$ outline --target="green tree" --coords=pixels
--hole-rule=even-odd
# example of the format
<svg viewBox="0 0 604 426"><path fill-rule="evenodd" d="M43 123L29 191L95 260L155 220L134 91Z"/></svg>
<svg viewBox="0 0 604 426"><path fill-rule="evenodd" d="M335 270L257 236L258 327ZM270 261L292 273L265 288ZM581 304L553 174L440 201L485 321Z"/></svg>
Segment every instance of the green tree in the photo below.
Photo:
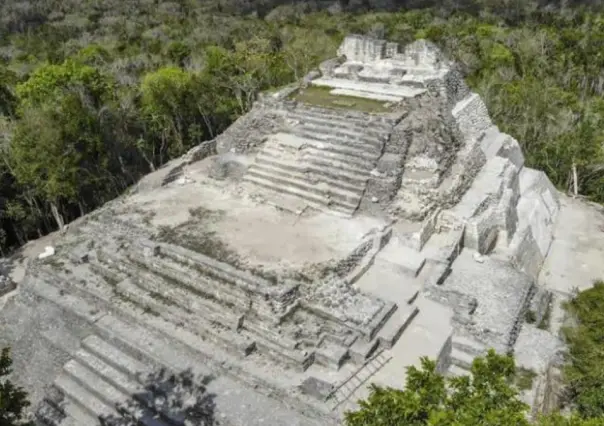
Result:
<svg viewBox="0 0 604 426"><path fill-rule="evenodd" d="M360 402L360 410L346 413L346 426L397 426L401 425L418 426L462 426L471 425L494 426L529 426L526 414L529 407L518 399L518 390L510 383L516 371L513 357L497 354L492 350L484 357L475 358L469 376L446 378L436 370L436 363L426 358L421 359L421 368L407 367L407 377L404 390L385 388L373 385L368 399Z"/></svg>
<svg viewBox="0 0 604 426"><path fill-rule="evenodd" d="M602 309L604 305L604 282L598 280L592 288L579 293L569 302L564 306L575 323L575 326L564 328L563 333L569 347L568 362L564 370L564 377L568 387L569 402L575 407L579 415L584 418L604 418L604 352L603 348L604 336L604 313Z"/></svg>
<svg viewBox="0 0 604 426"><path fill-rule="evenodd" d="M1 65L0 66L0 115L13 115L16 104L16 100L13 88L16 78L15 74Z"/></svg>
<svg viewBox="0 0 604 426"><path fill-rule="evenodd" d="M9 348L3 348L0 357L0 426L33 426L33 423L25 420L25 409L30 406L27 393L23 388L15 385L5 377L11 373L12 361Z"/></svg>
<svg viewBox="0 0 604 426"><path fill-rule="evenodd" d="M111 97L111 81L94 68L74 61L67 61L61 65L46 65L35 71L28 80L16 87L19 101L19 118L10 145L10 154L13 165L13 173L19 183L33 189L36 195L49 204L53 216L59 228L64 225L63 206L72 203L78 205L83 213L86 198L94 198L95 193L107 184L110 154L103 139L104 133L100 127L104 102Z"/></svg>
<svg viewBox="0 0 604 426"><path fill-rule="evenodd" d="M137 146L151 167L162 164L172 156L180 155L191 145L189 137L190 126L196 123L198 115L195 106L196 95L195 91L194 76L190 73L178 67L165 67L153 72L146 74L142 80L140 88L142 113L149 130L145 138L141 139Z"/></svg>

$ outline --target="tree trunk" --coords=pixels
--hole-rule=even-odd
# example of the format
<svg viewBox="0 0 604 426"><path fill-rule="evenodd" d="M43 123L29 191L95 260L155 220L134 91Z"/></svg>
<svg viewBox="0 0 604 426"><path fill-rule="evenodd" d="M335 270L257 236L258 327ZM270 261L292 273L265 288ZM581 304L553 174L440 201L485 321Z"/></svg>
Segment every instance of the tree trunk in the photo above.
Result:
<svg viewBox="0 0 604 426"><path fill-rule="evenodd" d="M19 244L19 246L23 246L25 243L25 242L21 234L15 225L15 224L11 219L11 225L13 229L13 231L16 237Z"/></svg>
<svg viewBox="0 0 604 426"><path fill-rule="evenodd" d="M578 178L577 173L576 164L573 163L572 167L573 179L573 196L576 197L577 197L578 193Z"/></svg>
<svg viewBox="0 0 604 426"><path fill-rule="evenodd" d="M63 218L60 214L58 209L55 203L51 202L50 205L52 214L57 224L60 231L64 228L64 222Z"/></svg>

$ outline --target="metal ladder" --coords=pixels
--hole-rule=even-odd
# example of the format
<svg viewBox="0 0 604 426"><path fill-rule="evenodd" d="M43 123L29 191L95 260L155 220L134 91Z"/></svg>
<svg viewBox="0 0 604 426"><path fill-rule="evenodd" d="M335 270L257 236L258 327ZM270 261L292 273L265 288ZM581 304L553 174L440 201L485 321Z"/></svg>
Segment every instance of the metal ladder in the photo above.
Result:
<svg viewBox="0 0 604 426"><path fill-rule="evenodd" d="M362 386L379 370L388 362L393 358L384 354L384 350L382 350L369 359L350 376L339 384L337 384L324 400L332 402L331 410L333 411L343 403L349 400L352 395Z"/></svg>

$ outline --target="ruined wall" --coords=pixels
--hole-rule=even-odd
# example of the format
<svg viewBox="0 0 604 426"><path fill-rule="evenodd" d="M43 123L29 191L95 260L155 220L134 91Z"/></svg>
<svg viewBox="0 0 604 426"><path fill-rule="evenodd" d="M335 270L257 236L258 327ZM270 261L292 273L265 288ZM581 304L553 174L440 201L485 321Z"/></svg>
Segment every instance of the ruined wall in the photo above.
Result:
<svg viewBox="0 0 604 426"><path fill-rule="evenodd" d="M478 94L472 93L461 101L453 108L452 113L458 124L460 130L465 138L469 139L473 138L477 138L488 128L493 125L486 106Z"/></svg>
<svg viewBox="0 0 604 426"><path fill-rule="evenodd" d="M246 114L240 117L220 135L216 139L216 150L218 154L223 154L228 152L237 153L245 153L262 145L267 136L275 132L278 127L276 113L269 102L260 101L255 103L252 109Z"/></svg>
<svg viewBox="0 0 604 426"><path fill-rule="evenodd" d="M346 37L338 50L338 56L345 56L348 61L365 63L366 62L372 62L384 58L386 51L386 41L359 35L352 35Z"/></svg>

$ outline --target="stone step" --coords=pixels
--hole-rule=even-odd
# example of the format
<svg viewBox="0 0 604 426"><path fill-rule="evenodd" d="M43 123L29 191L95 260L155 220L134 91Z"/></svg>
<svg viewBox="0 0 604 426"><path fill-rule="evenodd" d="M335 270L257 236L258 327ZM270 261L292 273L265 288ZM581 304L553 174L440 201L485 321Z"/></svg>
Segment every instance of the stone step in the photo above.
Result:
<svg viewBox="0 0 604 426"><path fill-rule="evenodd" d="M376 337L380 342L380 346L386 349L391 349L416 315L418 314L419 310L417 307L409 305L399 305L396 310L378 332Z"/></svg>
<svg viewBox="0 0 604 426"><path fill-rule="evenodd" d="M197 377L212 375L219 371L250 389L256 389L245 393L224 393L225 388L220 394L222 405L252 403L251 398L255 400L262 394L274 397L275 388L272 384L261 379L250 371L239 367L233 363L221 361L226 355L187 330L155 317L149 318L144 327L127 323L113 316L107 316L95 324L97 329L106 341L110 341L131 356L140 359L146 359L155 364L165 367L172 372L178 372L189 371ZM290 403L296 402L305 405L302 401L295 398ZM226 379L222 377L221 382L224 389ZM229 390L235 384L230 384Z"/></svg>
<svg viewBox="0 0 604 426"><path fill-rule="evenodd" d="M304 139L304 146L303 150L313 149L335 154L339 154L345 158L355 160L360 163L373 162L377 160L381 153L376 150L368 150L367 147L357 147L327 135L324 136L319 133L305 131L301 130L291 129L288 134Z"/></svg>
<svg viewBox="0 0 604 426"><path fill-rule="evenodd" d="M257 185L274 191L278 193L283 192L287 194L299 196L301 198L307 201L323 208L331 207L326 197L319 196L290 186L281 186L272 181L260 178L246 174L243 179ZM356 206L340 206L343 210L349 214L352 214L356 210Z"/></svg>
<svg viewBox="0 0 604 426"><path fill-rule="evenodd" d="M419 89L407 86L398 86L389 84L381 83L360 82L352 80L339 78L322 77L312 81L312 85L330 87L334 89L353 91L357 94L354 96L360 96L359 94L367 94L367 96L374 94L384 96L393 96L401 98L411 98L419 95L425 92L425 89Z"/></svg>
<svg viewBox="0 0 604 426"><path fill-rule="evenodd" d="M285 133L281 132L272 136L266 145L287 151L297 156L307 156L311 157L316 156L353 164L362 169L371 170L376 162L379 155L372 155L367 158L367 154L360 150L355 150L345 146L340 146L316 140L303 137L290 133Z"/></svg>
<svg viewBox="0 0 604 426"><path fill-rule="evenodd" d="M368 179L367 173L363 172L359 175L341 171L336 171L332 168L323 167L310 164L304 162L292 161L282 158L275 158L271 153L267 154L263 149L256 157L256 163L270 165L271 167L278 168L285 171L294 171L301 174L307 173L320 180L330 184L352 192L363 192L364 188ZM363 189L359 189L361 186Z"/></svg>
<svg viewBox="0 0 604 426"><path fill-rule="evenodd" d="M178 416L165 410L157 413L149 409L155 406L153 393L147 390L142 385L123 373L117 370L92 354L80 349L76 354L76 360L69 361L63 368L75 381L108 405L115 407L120 412L136 418L141 426L166 426L170 424L182 424L184 420L183 416ZM167 422L160 420L160 418L165 418ZM146 383L146 385L153 385L153 383Z"/></svg>
<svg viewBox="0 0 604 426"><path fill-rule="evenodd" d="M168 304L161 300L154 299L143 291L139 291L139 288L125 281L119 284L119 291L124 291L129 300L145 309L150 309L174 324L184 324L184 327L192 330L200 336L241 357L245 357L256 350L263 355L267 355L277 362L283 363L291 368L306 369L313 361L307 356L303 356L301 352L295 348L295 342L290 341L286 338L282 339L266 330L263 334L261 326L250 321L247 322L247 326L237 332L231 329L216 327L218 320L214 320L203 314L198 315L185 313L179 308ZM243 325L243 316L239 322ZM256 331L252 335L249 330Z"/></svg>
<svg viewBox="0 0 604 426"><path fill-rule="evenodd" d="M377 162L377 156L373 161L360 159L356 157L349 156L334 152L323 150L312 146L306 148L302 155L302 156L307 158L308 161L315 164L336 163L333 167L338 167L338 163L348 164L357 169L365 171L367 173L374 169Z"/></svg>
<svg viewBox="0 0 604 426"><path fill-rule="evenodd" d="M470 375L470 372L467 370L458 366L459 365L451 365L447 371L447 376L452 377L457 377Z"/></svg>
<svg viewBox="0 0 604 426"><path fill-rule="evenodd" d="M390 102L394 103L401 102L404 98L401 96L392 95L380 93L376 93L343 88L345 89L335 89L330 92L333 95L345 96L352 97L361 98L380 101L385 102Z"/></svg>
<svg viewBox="0 0 604 426"><path fill-rule="evenodd" d="M368 144L379 150L381 150L391 131L391 127L374 128L371 123L364 122L360 123L347 121L343 122L300 114L289 114L288 119L298 123L299 126L310 129L316 132L318 131L338 136L346 140L355 141L361 145Z"/></svg>
<svg viewBox="0 0 604 426"><path fill-rule="evenodd" d="M93 334L82 340L82 348L118 371L133 379L138 379L146 377L153 372L153 368L146 364L126 354L121 350L106 341L95 334Z"/></svg>
<svg viewBox="0 0 604 426"><path fill-rule="evenodd" d="M317 411L308 403L296 397L280 393L276 385L263 379L257 374L255 364L249 360L247 368L241 368L239 363L245 360L229 361L234 356L207 342L192 332L159 317L147 314L135 304L120 302L112 304L112 315L103 312L91 320L86 311L80 309L72 313L69 304L60 304L61 297L56 297L51 301L68 313L79 314L80 320L88 320L94 327L98 335L131 357L142 360L146 363L165 367L173 373L183 372L190 368L195 375L208 375L218 371L222 373L221 384L224 388L224 381L232 382L228 390L243 383L242 393L230 394L223 389L220 395L223 404L237 406L244 403L253 405L260 397L267 404L274 404L270 398L276 396L283 398L290 404L301 404L313 414ZM88 304L86 300L79 298L79 303L73 306ZM118 361L123 362L123 357ZM121 319L114 316L119 315Z"/></svg>
<svg viewBox="0 0 604 426"><path fill-rule="evenodd" d="M474 359L474 356L455 347L453 347L451 351L450 359L451 357L451 363L467 370L470 370Z"/></svg>
<svg viewBox="0 0 604 426"><path fill-rule="evenodd" d="M200 316L193 316L188 314L178 307L168 305L159 300L153 298L139 288L125 281L120 284L119 292L125 296L128 300L144 309L156 314L175 324L186 324L187 328L193 328L196 333L215 344L244 356L251 352L254 344L255 343L242 335L227 329L213 325L210 319Z"/></svg>
<svg viewBox="0 0 604 426"><path fill-rule="evenodd" d="M387 142L390 132L390 128L384 128L381 130L372 129L370 124L366 123L359 125L352 123L343 123L339 124L330 120L319 119L311 117L300 117L291 121L292 127L305 129L311 132L329 135L340 140L355 144L361 147L365 147L369 146L373 148L381 151L386 140Z"/></svg>
<svg viewBox="0 0 604 426"><path fill-rule="evenodd" d="M497 126L490 126L484 133L481 140L480 144L481 148L487 159L487 160L491 158L496 156L502 148L506 139L510 137L510 136L504 133L500 132Z"/></svg>
<svg viewBox="0 0 604 426"><path fill-rule="evenodd" d="M338 371L346 361L348 357L348 349L330 342L324 342L321 347L316 350L314 354L314 361L318 364Z"/></svg>
<svg viewBox="0 0 604 426"><path fill-rule="evenodd" d="M240 269L228 263L221 262L202 254L177 245L158 243L153 241L140 239L136 242L142 254L146 248L160 249L157 258L164 261L171 260L173 269L192 271L189 275L182 275L188 285L193 286L200 279L207 279L220 280L230 285L227 289L240 299L245 312L249 314L249 299L255 300L257 306L254 313L258 315L270 314L270 321L275 320L275 311L281 311L289 306L290 302L284 301L284 296L287 300L292 291L296 291L298 284L292 283L278 283L276 279L269 279L244 269ZM206 286L209 282L204 282L201 286ZM267 303L271 298L273 303Z"/></svg>
<svg viewBox="0 0 604 426"><path fill-rule="evenodd" d="M385 122L379 119L368 117L343 117L332 113L322 114L316 112L295 110L296 111L288 111L286 117L289 119L304 123L308 123L320 125L326 125L340 129L355 131L370 136L378 136L387 135L392 129L394 121L389 122Z"/></svg>
<svg viewBox="0 0 604 426"><path fill-rule="evenodd" d="M168 305L178 306L188 312L198 314L210 321L221 324L230 329L236 329L240 326L241 320L241 315L226 310L224 305L202 296L188 285L183 283L167 286L165 281L151 273L139 271L139 275L131 280L133 284L149 294L152 298L157 299ZM133 264L132 268L137 268Z"/></svg>
<svg viewBox="0 0 604 426"><path fill-rule="evenodd" d="M353 343L349 349L349 354L353 362L358 365L361 365L374 354L379 345L379 339L374 339L368 342L366 340L359 338Z"/></svg>
<svg viewBox="0 0 604 426"><path fill-rule="evenodd" d="M106 404L83 386L79 384L71 377L66 373L62 373L54 382L54 386L58 388L65 396L65 404L74 403L89 416L93 418L107 417L116 418L120 416L114 408ZM97 421L93 425L97 425L101 422Z"/></svg>
<svg viewBox="0 0 604 426"><path fill-rule="evenodd" d="M257 177L273 181L278 184L282 184L287 186L291 186L326 197L341 204L358 205L362 196L362 192L357 191L353 192L335 187L329 183L320 181L316 183L311 182L307 176L303 174L299 174L292 171L288 172L262 164L252 164L248 169L247 173L251 174Z"/></svg>
<svg viewBox="0 0 604 426"><path fill-rule="evenodd" d="M395 264L411 277L417 277L420 273L425 264L426 260L425 256L420 252L406 246L404 242L399 241L397 237L393 237L387 245L380 252L376 258L382 260Z"/></svg>
<svg viewBox="0 0 604 426"><path fill-rule="evenodd" d="M53 303L68 312L70 312L81 318L93 323L105 314L105 311L101 310L89 301L72 294L41 279L35 279L29 281L25 290Z"/></svg>
<svg viewBox="0 0 604 426"><path fill-rule="evenodd" d="M467 337L463 335L455 334L452 340L452 346L458 349L463 352L476 356L480 356L484 355L488 351L484 344L481 343L470 337Z"/></svg>
<svg viewBox="0 0 604 426"><path fill-rule="evenodd" d="M228 277L216 276L214 268L209 265L199 263L196 269L180 262L170 253L165 254L168 259L157 257L147 258L140 252L132 250L126 257L140 269L147 269L152 273L171 285L178 286L189 292L196 294L200 297L215 301L218 309L212 309L216 312L224 312L224 305L231 305L231 310L236 310L244 312L249 308L246 295L242 289L238 288L228 281ZM203 305L210 310L213 303L209 301ZM233 322L224 325L232 329ZM205 268L205 272L199 269Z"/></svg>
<svg viewBox="0 0 604 426"><path fill-rule="evenodd" d="M47 400L43 400L36 411L35 415L37 422L36 424L40 423L46 426L73 426L94 425L98 425L99 421L85 412L77 406L69 401L64 404L56 404Z"/></svg>
<svg viewBox="0 0 604 426"><path fill-rule="evenodd" d="M356 126L361 128L370 126L375 129L387 131L395 124L397 120L385 115L372 114L368 113L361 113L355 114L348 111L335 112L330 108L315 108L306 106L302 106L295 109L287 111L288 116L293 115L310 118L325 120L345 126Z"/></svg>
<svg viewBox="0 0 604 426"><path fill-rule="evenodd" d="M320 144L328 144L326 150L348 154L362 158L377 159L382 153L382 147L377 147L372 144L365 142L359 142L351 140L349 136L343 136L339 134L329 133L321 129L315 128L311 128L307 126L297 126L288 129L288 133L307 139L316 141Z"/></svg>
<svg viewBox="0 0 604 426"><path fill-rule="evenodd" d="M369 177L370 170L374 167L368 168L366 163L361 165L340 159L336 159L332 157L326 157L323 155L317 156L311 155L307 152L296 152L294 158L302 164L320 171L331 170L333 175L340 176L340 173L344 173L349 176L356 176L366 181ZM280 160L284 160L289 157L287 153L278 146L265 145L262 151L262 156L271 157Z"/></svg>

